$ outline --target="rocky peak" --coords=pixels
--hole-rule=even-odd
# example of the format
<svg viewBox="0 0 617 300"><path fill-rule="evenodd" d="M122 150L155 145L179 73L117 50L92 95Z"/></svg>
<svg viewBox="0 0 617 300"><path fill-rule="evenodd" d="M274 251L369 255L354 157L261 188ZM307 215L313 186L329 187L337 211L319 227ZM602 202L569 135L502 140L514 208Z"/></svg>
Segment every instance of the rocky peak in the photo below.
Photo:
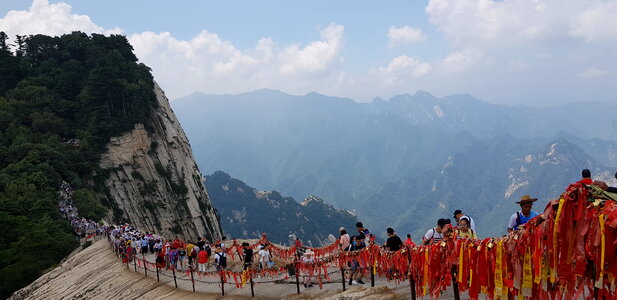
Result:
<svg viewBox="0 0 617 300"><path fill-rule="evenodd" d="M155 83L155 92L158 103L149 124L137 124L133 130L121 136L112 138L107 145L107 151L102 157L100 166L109 172L104 184L107 188L106 196L114 208L113 215L107 216L110 222L129 222L144 231L157 232L169 237L181 237L187 239L193 239L204 235L212 239L221 238L222 231L217 213L213 207L203 184L202 176L195 162L189 142L174 113L169 106L169 101L160 87Z"/></svg>

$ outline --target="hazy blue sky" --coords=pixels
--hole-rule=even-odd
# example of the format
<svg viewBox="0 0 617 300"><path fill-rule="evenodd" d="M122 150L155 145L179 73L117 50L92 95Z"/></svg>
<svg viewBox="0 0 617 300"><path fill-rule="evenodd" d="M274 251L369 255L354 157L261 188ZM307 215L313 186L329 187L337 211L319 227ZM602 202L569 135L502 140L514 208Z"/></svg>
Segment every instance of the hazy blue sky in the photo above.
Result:
<svg viewBox="0 0 617 300"><path fill-rule="evenodd" d="M456 93L470 93L483 100L495 103L546 105L583 101L617 101L617 0L457 0L361 1L208 1L83 0L51 1L2 0L0 7L0 28L10 35L40 33L57 35L75 30L126 34L140 60L152 68L155 78L172 99L198 91L209 93L238 93L263 88L277 89L294 94L304 94L311 91L363 101L423 90L441 96Z"/></svg>

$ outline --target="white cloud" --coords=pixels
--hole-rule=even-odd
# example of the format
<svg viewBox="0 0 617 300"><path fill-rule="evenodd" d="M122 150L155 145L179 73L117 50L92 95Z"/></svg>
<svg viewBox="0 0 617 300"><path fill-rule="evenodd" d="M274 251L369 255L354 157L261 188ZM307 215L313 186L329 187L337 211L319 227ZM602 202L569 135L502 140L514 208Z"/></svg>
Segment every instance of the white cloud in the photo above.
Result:
<svg viewBox="0 0 617 300"><path fill-rule="evenodd" d="M189 41L175 39L169 32L160 33L146 32L129 36L130 43L134 46L137 57L152 68L156 78L165 88L172 97L190 93L196 90L203 90L211 92L225 92L224 88L229 88L235 85L250 87L251 81L267 78L269 76L260 76L260 72L268 70L268 65L273 61L273 41L268 38L261 39L255 48L245 52L238 50L231 42L223 40L216 34L203 30L199 34Z"/></svg>
<svg viewBox="0 0 617 300"><path fill-rule="evenodd" d="M199 90L215 93L243 92L266 87L289 91L308 92L307 86L328 80L329 76L340 76L333 71L340 61L343 44L343 25L332 24L321 30L321 40L310 42L304 47L295 44L278 50L271 38L262 38L254 48L244 51L239 50L229 41L223 40L216 34L203 30L195 37L189 41L178 40L169 33L158 33L147 32L131 35L128 39L134 47L137 57L152 68L156 78L172 97L181 96Z"/></svg>
<svg viewBox="0 0 617 300"><path fill-rule="evenodd" d="M548 42L559 39L567 39L573 36L582 38L588 41L605 40L617 41L617 18L613 17L617 14L617 3L613 0L609 1L591 0L573 0L567 1L553 0L430 0L426 8L430 20L454 45L463 46L473 45L477 47L481 45L488 47L510 46L514 45L518 47L527 46L530 42L537 43Z"/></svg>
<svg viewBox="0 0 617 300"><path fill-rule="evenodd" d="M394 58L387 67L381 67L371 70L370 72L379 76L385 85L393 85L405 83L413 79L425 76L430 72L432 68L429 64L408 56L404 55Z"/></svg>
<svg viewBox="0 0 617 300"><path fill-rule="evenodd" d="M282 75L295 76L324 72L332 65L336 57L338 57L343 46L343 39L342 41L344 27L341 25L332 24L321 31L321 36L323 40L313 42L301 49L298 45L291 46L284 49L279 55L281 62L280 71Z"/></svg>
<svg viewBox="0 0 617 300"><path fill-rule="evenodd" d="M410 43L418 42L426 39L425 35L423 34L421 30L406 25L402 27L398 28L393 26L390 27L387 35L389 39L389 47L391 48L397 45L397 44Z"/></svg>
<svg viewBox="0 0 617 300"><path fill-rule="evenodd" d="M35 34L58 35L75 31L82 31L88 33L102 33L106 34L117 33L122 33L121 29L117 28L106 30L92 22L88 15L71 14L71 6L62 2L51 4L46 0L34 0L28 11L9 11L4 18L0 18L0 28L10 36L19 35Z"/></svg>
<svg viewBox="0 0 617 300"><path fill-rule="evenodd" d="M579 15L575 19L573 27L570 33L574 36L582 38L588 42L617 41L617 3L611 3L601 2L585 10Z"/></svg>
<svg viewBox="0 0 617 300"><path fill-rule="evenodd" d="M426 9L428 17L437 30L443 34L451 48L447 55L415 57L401 55L374 69L350 72L345 69L343 53L346 42L344 38L345 27L333 23L321 29L319 37L314 40L292 45L281 45L267 36L255 41L255 46L241 49L224 37L205 29L189 39L180 39L168 32L139 32L128 36L138 58L152 68L155 78L172 99L198 90L209 93L238 93L263 88L279 89L290 93L301 94L311 91L366 100L378 96L387 97L396 93L406 93L420 88L439 94L470 92L490 101L520 101L526 99L533 104L534 99L526 94L516 85L533 83L528 89L547 99L559 99L563 101L576 101L587 95L586 91L605 91L600 99L614 100L615 88L608 80L583 80L583 78L607 78L617 72L614 45L617 41L617 17L617 0L429 0ZM98 25L87 16L74 13L70 5L62 2L50 4L47 0L34 0L30 8L23 11L10 11L0 19L0 28L12 37L17 34L41 34L58 35L77 30L89 33L122 33L121 28L108 29ZM426 40L426 33L410 26L392 27L388 31L389 47ZM381 53L373 53L375 59L381 59Z"/></svg>
<svg viewBox="0 0 617 300"><path fill-rule="evenodd" d="M452 53L445 58L441 62L441 70L445 73L459 73L467 70L471 68L479 63L483 60L484 56L483 52L481 50L473 48L468 48L463 50Z"/></svg>
<svg viewBox="0 0 617 300"><path fill-rule="evenodd" d="M606 70L590 67L586 69L577 75L580 77L583 78L590 78L601 77L609 74L610 73Z"/></svg>

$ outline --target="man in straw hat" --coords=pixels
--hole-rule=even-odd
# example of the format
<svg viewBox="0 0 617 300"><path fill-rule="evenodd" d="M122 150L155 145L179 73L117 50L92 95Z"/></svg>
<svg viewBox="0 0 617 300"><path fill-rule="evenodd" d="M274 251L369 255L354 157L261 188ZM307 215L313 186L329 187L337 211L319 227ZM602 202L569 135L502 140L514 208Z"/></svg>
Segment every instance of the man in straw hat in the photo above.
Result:
<svg viewBox="0 0 617 300"><path fill-rule="evenodd" d="M508 232L512 232L518 230L520 225L522 225L526 223L530 220L538 215L538 213L531 210L534 202L538 200L537 198L532 198L528 195L524 195L516 203L520 205L521 210L513 214L510 219L508 227Z"/></svg>

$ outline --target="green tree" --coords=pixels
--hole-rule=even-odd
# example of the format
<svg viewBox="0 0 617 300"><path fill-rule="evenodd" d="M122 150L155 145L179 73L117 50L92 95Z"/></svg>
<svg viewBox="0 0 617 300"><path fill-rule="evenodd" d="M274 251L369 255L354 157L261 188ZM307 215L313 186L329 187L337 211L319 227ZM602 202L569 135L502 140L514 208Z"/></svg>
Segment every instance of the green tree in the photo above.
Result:
<svg viewBox="0 0 617 300"><path fill-rule="evenodd" d="M137 122L147 124L156 101L153 90L154 84L149 68L142 64L138 64L132 48L124 36L114 35L108 37L98 34L88 35L77 31L57 38L42 35L16 36L17 49L14 54L9 52L6 35L0 34L0 283L0 298L7 298L14 291L32 282L46 269L56 264L77 246L69 224L58 211L58 190L62 180L68 180L74 188L75 203L82 216L98 220L107 214L112 204L98 200L104 198L106 188L104 184L108 171L100 169L98 164L109 138L131 130ZM79 143L65 143L70 139L79 139Z"/></svg>

